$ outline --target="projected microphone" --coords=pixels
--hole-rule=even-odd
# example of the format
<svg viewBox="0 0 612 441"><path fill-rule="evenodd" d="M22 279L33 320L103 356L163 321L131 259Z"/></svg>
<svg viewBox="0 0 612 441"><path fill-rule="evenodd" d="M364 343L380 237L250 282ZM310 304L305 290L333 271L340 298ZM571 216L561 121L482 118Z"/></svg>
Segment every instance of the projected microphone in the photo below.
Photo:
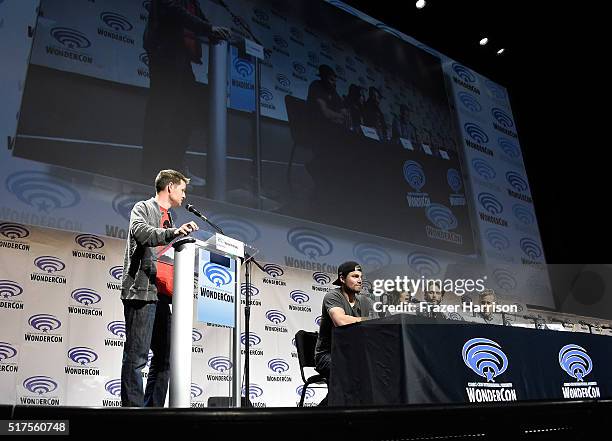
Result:
<svg viewBox="0 0 612 441"><path fill-rule="evenodd" d="M570 327L574 324L552 317L551 316L550 321L561 324L565 327Z"/></svg>
<svg viewBox="0 0 612 441"><path fill-rule="evenodd" d="M608 325L601 325L601 327L600 325L601 329L603 329L612 330L612 326Z"/></svg>
<svg viewBox="0 0 612 441"><path fill-rule="evenodd" d="M187 210L203 220L211 226L217 231L222 234L225 235L222 229L217 225L211 221L191 204L187 204L186 207Z"/></svg>

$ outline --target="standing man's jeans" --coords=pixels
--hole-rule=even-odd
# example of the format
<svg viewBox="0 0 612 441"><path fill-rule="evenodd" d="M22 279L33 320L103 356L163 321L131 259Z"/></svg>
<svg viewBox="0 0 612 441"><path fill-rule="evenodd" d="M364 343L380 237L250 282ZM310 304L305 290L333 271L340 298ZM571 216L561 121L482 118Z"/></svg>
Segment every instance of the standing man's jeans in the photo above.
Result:
<svg viewBox="0 0 612 441"><path fill-rule="evenodd" d="M148 302L137 300L123 300L126 331L126 341L124 346L121 375L121 399L123 407L163 407L168 387L170 366L170 332L171 326L170 301L164 296L160 296L158 302ZM153 351L145 393L143 391L142 371L147 363L149 349Z"/></svg>

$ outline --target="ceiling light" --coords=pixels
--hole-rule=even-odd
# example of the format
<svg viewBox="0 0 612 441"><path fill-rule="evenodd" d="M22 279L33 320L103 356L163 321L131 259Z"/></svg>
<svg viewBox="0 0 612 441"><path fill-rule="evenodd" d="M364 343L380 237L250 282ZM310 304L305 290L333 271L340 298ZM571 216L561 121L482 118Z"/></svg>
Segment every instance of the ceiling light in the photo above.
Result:
<svg viewBox="0 0 612 441"><path fill-rule="evenodd" d="M420 9L424 8L426 4L425 0L419 0L416 2L416 6L419 10Z"/></svg>
<svg viewBox="0 0 612 441"><path fill-rule="evenodd" d="M497 55L502 55L500 54L504 53L505 49L503 48L502 48L497 51Z"/></svg>
<svg viewBox="0 0 612 441"><path fill-rule="evenodd" d="M482 46L486 45L488 43L488 39L489 38L485 37L481 39L479 43Z"/></svg>

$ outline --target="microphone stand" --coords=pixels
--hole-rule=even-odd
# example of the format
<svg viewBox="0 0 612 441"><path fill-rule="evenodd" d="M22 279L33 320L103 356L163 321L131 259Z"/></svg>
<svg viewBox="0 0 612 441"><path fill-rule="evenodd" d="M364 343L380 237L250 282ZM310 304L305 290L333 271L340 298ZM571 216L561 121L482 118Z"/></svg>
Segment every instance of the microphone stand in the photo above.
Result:
<svg viewBox="0 0 612 441"><path fill-rule="evenodd" d="M584 321L580 321L579 324L585 326L587 326L589 329L589 333L593 334L593 327L594 327L591 323Z"/></svg>
<svg viewBox="0 0 612 441"><path fill-rule="evenodd" d="M245 285L246 285L244 314L245 318L244 327L244 340L245 352L244 375L244 388L247 407L251 407L249 398L250 388L250 342L249 338L250 334L249 326L250 320L251 284L251 264L254 263L262 272L266 272L263 267L255 258L245 251L245 257L244 261L245 265ZM188 210L203 220L221 234L225 235L221 227L211 221L205 216L192 207Z"/></svg>

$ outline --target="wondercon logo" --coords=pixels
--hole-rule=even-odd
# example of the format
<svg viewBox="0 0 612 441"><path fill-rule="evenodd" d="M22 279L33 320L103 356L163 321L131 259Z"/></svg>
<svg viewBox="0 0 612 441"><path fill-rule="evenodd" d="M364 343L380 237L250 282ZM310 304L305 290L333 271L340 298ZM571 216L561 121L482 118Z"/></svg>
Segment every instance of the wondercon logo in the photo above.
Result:
<svg viewBox="0 0 612 441"><path fill-rule="evenodd" d="M285 75L280 73L276 76L277 81L281 86L286 88L289 87L290 87L291 83L290 79Z"/></svg>
<svg viewBox="0 0 612 441"><path fill-rule="evenodd" d="M41 395L52 392L58 388L58 384L53 378L46 376L31 376L33 377L26 378L23 383L23 387L27 390L31 392L36 394Z"/></svg>
<svg viewBox="0 0 612 441"><path fill-rule="evenodd" d="M15 357L17 354L17 350L10 344L6 342L0 342L0 363L3 362L8 359Z"/></svg>
<svg viewBox="0 0 612 441"><path fill-rule="evenodd" d="M94 362L98 359L98 355L90 348L86 347L74 347L69 350L67 354L70 359L74 362L81 365L86 365Z"/></svg>
<svg viewBox="0 0 612 441"><path fill-rule="evenodd" d="M517 286L517 281L512 273L504 269L498 268L493 271L494 279L498 287L505 290L510 291L514 290Z"/></svg>
<svg viewBox="0 0 612 441"><path fill-rule="evenodd" d="M109 273L111 277L112 277L118 281L121 281L123 274L123 266L114 266L109 269Z"/></svg>
<svg viewBox="0 0 612 441"><path fill-rule="evenodd" d="M198 342L198 341L202 340L203 336L199 329L192 328L192 343Z"/></svg>
<svg viewBox="0 0 612 441"><path fill-rule="evenodd" d="M559 364L564 371L573 378L580 382L584 382L584 377L588 375L592 370L592 361L584 348L574 344L570 344L563 346L559 352Z"/></svg>
<svg viewBox="0 0 612 441"><path fill-rule="evenodd" d="M37 314L30 317L27 323L33 328L44 333L55 330L61 327L61 321L54 316L49 314Z"/></svg>
<svg viewBox="0 0 612 441"><path fill-rule="evenodd" d="M323 272L314 272L312 276L313 280L317 283L321 285L326 285L330 283L331 283L331 277L327 274Z"/></svg>
<svg viewBox="0 0 612 441"><path fill-rule="evenodd" d="M53 273L63 271L66 267L64 263L58 258L51 256L39 256L34 261L35 266L41 270L48 273Z"/></svg>
<svg viewBox="0 0 612 441"><path fill-rule="evenodd" d="M0 225L0 234L8 239L12 240L23 239L29 236L30 232L25 226L19 224L6 222L2 222Z"/></svg>
<svg viewBox="0 0 612 441"><path fill-rule="evenodd" d="M112 203L112 207L114 211L128 221L129 221L131 211L134 205L138 202L149 198L146 195L137 193L130 193L128 194L122 194L118 195L113 199Z"/></svg>
<svg viewBox="0 0 612 441"><path fill-rule="evenodd" d="M426 179L422 166L417 162L412 160L404 161L403 170L404 177L406 181L415 191L420 192L423 186L425 185Z"/></svg>
<svg viewBox="0 0 612 441"><path fill-rule="evenodd" d="M111 395L116 397L120 397L121 393L121 380L119 379L114 379L107 382L104 387L107 392Z"/></svg>
<svg viewBox="0 0 612 441"><path fill-rule="evenodd" d="M226 268L220 265L211 262L207 262L203 267L203 271L208 280L212 283L217 287L224 285L230 284L233 278L231 272Z"/></svg>
<svg viewBox="0 0 612 441"><path fill-rule="evenodd" d="M311 388L307 388L305 392L305 398L308 399L313 398L315 394L314 390ZM300 398L303 390L305 386L303 385L302 385L296 388L296 393Z"/></svg>
<svg viewBox="0 0 612 441"><path fill-rule="evenodd" d="M543 253L541 248L535 240L528 238L522 238L520 241L520 245L521 249L530 259L535 260L541 257Z"/></svg>
<svg viewBox="0 0 612 441"><path fill-rule="evenodd" d="M300 75L304 75L306 72L306 68L301 63L295 62L293 64L293 69L296 74Z"/></svg>
<svg viewBox="0 0 612 441"><path fill-rule="evenodd" d="M266 318L271 322L275 324L279 324L285 321L286 320L286 316L281 312L277 310L270 310L266 312Z"/></svg>
<svg viewBox="0 0 612 441"><path fill-rule="evenodd" d="M535 217L529 208L520 204L516 204L512 207L512 211L515 217L525 225L532 225L535 221Z"/></svg>
<svg viewBox="0 0 612 441"><path fill-rule="evenodd" d="M260 291L260 290L251 283L250 286L250 297L259 295ZM242 283L240 289L241 296L245 297L247 293L247 285L246 283Z"/></svg>
<svg viewBox="0 0 612 441"><path fill-rule="evenodd" d="M255 346L261 343L262 339L256 334L252 332L250 332L248 342L249 342L249 346ZM246 335L245 333L241 333L241 343L246 346Z"/></svg>
<svg viewBox="0 0 612 441"><path fill-rule="evenodd" d="M233 68L241 77L246 78L250 77L253 74L254 70L253 64L247 60L240 58L235 58L233 62Z"/></svg>
<svg viewBox="0 0 612 441"><path fill-rule="evenodd" d="M17 297L23 293L23 289L20 285L13 281L9 280L0 280L0 297L7 299L11 297Z"/></svg>
<svg viewBox="0 0 612 441"><path fill-rule="evenodd" d="M108 26L116 31L121 32L125 32L129 31L133 29L133 25L129 22L127 18L119 14L112 12L104 12L100 14L100 19Z"/></svg>
<svg viewBox="0 0 612 441"><path fill-rule="evenodd" d="M472 167L477 173L480 177L488 181L493 180L496 176L496 171L488 162L481 158L476 158L471 161Z"/></svg>
<svg viewBox="0 0 612 441"><path fill-rule="evenodd" d="M191 383L190 392L191 399L197 398L203 394L203 389L199 385L195 383Z"/></svg>
<svg viewBox="0 0 612 441"><path fill-rule="evenodd" d="M273 100L274 99L274 95L272 94L270 90L264 87L261 87L260 90L260 98L263 100L268 102Z"/></svg>
<svg viewBox="0 0 612 441"><path fill-rule="evenodd" d="M259 229L253 224L245 220L226 215L216 215L211 217L213 221L222 228L226 235L237 239L245 243L252 243L258 240L261 234Z"/></svg>
<svg viewBox="0 0 612 441"><path fill-rule="evenodd" d="M485 80L485 85L487 89L493 97L499 100L505 100L507 96L504 88L493 82L489 80Z"/></svg>
<svg viewBox="0 0 612 441"><path fill-rule="evenodd" d="M211 358L210 358L208 362L208 366L215 370L219 372L224 372L232 368L232 363L229 358L222 356L216 356Z"/></svg>
<svg viewBox="0 0 612 441"><path fill-rule="evenodd" d="M81 32L71 28L63 27L53 27L50 32L51 36L57 41L64 46L70 49L82 49L90 47L91 43L87 36Z"/></svg>
<svg viewBox="0 0 612 441"><path fill-rule="evenodd" d="M149 67L149 57L147 53L146 52L142 52L139 56L139 60L146 66Z"/></svg>
<svg viewBox="0 0 612 441"><path fill-rule="evenodd" d="M520 193L525 193L528 189L528 185L525 179L520 175L514 171L506 172L506 179L510 186L516 191Z"/></svg>
<svg viewBox="0 0 612 441"><path fill-rule="evenodd" d="M285 49L289 46L288 45L287 41L280 36L279 35L275 35L273 38L274 41L276 45L283 49Z"/></svg>
<svg viewBox="0 0 612 441"><path fill-rule="evenodd" d="M458 193L461 189L463 185L462 180L460 173L456 169L452 168L447 170L447 182L449 186L450 186L454 193Z"/></svg>
<svg viewBox="0 0 612 441"><path fill-rule="evenodd" d="M249 399L253 400L263 395L263 390L259 385L252 383L249 386L249 394L248 392ZM242 396L245 396L245 392L246 390L244 386L242 388Z"/></svg>
<svg viewBox="0 0 612 441"><path fill-rule="evenodd" d="M104 242L98 237L94 235L88 234L80 234L75 237L75 241L78 245L82 247L90 250L97 249L104 247Z"/></svg>
<svg viewBox="0 0 612 441"><path fill-rule="evenodd" d="M512 119L507 113L502 110L498 108L492 108L491 111L492 116L493 116L498 123L502 126L509 129L514 127L514 123Z"/></svg>
<svg viewBox="0 0 612 441"><path fill-rule="evenodd" d="M465 343L462 350L462 356L465 364L473 371L480 376L487 379L488 382L493 382L495 378L505 372L508 366L508 360L500 345L494 341L484 338L473 338Z"/></svg>
<svg viewBox="0 0 612 441"><path fill-rule="evenodd" d="M500 251L502 251L510 247L510 242L508 238L501 231L497 229L490 228L485 232L485 236L489 244L494 248Z"/></svg>
<svg viewBox="0 0 612 441"><path fill-rule="evenodd" d="M13 194L22 202L33 207L37 208L39 212L48 213L53 210L67 208L77 205L80 200L80 195L62 180L49 175L43 172L29 171L12 173L6 180L5 184L8 191Z"/></svg>
<svg viewBox="0 0 612 441"><path fill-rule="evenodd" d="M416 252L409 255L407 259L409 267L416 273L421 276L428 277L436 275L440 273L441 269L440 264L432 256Z"/></svg>
<svg viewBox="0 0 612 441"><path fill-rule="evenodd" d="M274 372L278 374L281 374L288 371L289 369L289 365L285 360L278 358L273 359L269 360L268 364L268 368Z"/></svg>
<svg viewBox="0 0 612 441"><path fill-rule="evenodd" d="M290 298L296 303L300 304L307 303L309 300L309 296L304 292L300 290L294 290L290 292Z"/></svg>
<svg viewBox="0 0 612 441"><path fill-rule="evenodd" d="M482 106L473 95L466 92L459 92L458 95L459 100L464 107L471 112L478 113L482 111Z"/></svg>
<svg viewBox="0 0 612 441"><path fill-rule="evenodd" d="M317 231L309 228L298 228L300 227L289 230L287 234L287 240L290 245L303 255L308 256L311 260L315 260L319 257L329 255L333 249L331 242Z"/></svg>
<svg viewBox="0 0 612 441"><path fill-rule="evenodd" d="M107 328L109 332L117 337L121 338L125 338L126 336L126 331L125 322L123 321L112 321L108 323Z"/></svg>
<svg viewBox="0 0 612 441"><path fill-rule="evenodd" d="M429 221L439 229L446 231L454 229L458 226L458 222L456 218L450 209L445 206L441 204L434 203L426 208L426 215Z"/></svg>
<svg viewBox="0 0 612 441"><path fill-rule="evenodd" d="M486 192L482 192L478 194L478 200L480 204L489 214L493 215L497 215L503 213L503 207L502 205L493 194Z"/></svg>
<svg viewBox="0 0 612 441"><path fill-rule="evenodd" d="M315 319L315 324L320 327L321 323L322 316L321 318L321 316L317 316Z"/></svg>
<svg viewBox="0 0 612 441"><path fill-rule="evenodd" d="M455 63L452 64L452 68L456 75L462 80L468 83L474 83L476 80L476 78L472 72L461 64L455 62Z"/></svg>
<svg viewBox="0 0 612 441"><path fill-rule="evenodd" d="M520 155L520 150L513 141L507 138L501 137L498 140L498 144L502 149L507 156L514 159L518 158Z"/></svg>
<svg viewBox="0 0 612 441"><path fill-rule="evenodd" d="M75 290L71 293L71 297L77 302L86 306L92 305L97 303L101 301L101 296L97 292L92 289L88 288L80 288Z"/></svg>
<svg viewBox="0 0 612 441"><path fill-rule="evenodd" d="M284 271L281 266L274 264L265 264L263 267L265 272L270 276L274 278L282 276L284 273Z"/></svg>
<svg viewBox="0 0 612 441"><path fill-rule="evenodd" d="M258 18L258 20L267 22L268 20L269 22L269 16L265 11L261 9L255 8L253 11L254 15Z"/></svg>
<svg viewBox="0 0 612 441"><path fill-rule="evenodd" d="M390 264L392 259L385 249L377 245L365 242L356 244L353 248L353 255L361 262L376 269L379 269Z"/></svg>
<svg viewBox="0 0 612 441"><path fill-rule="evenodd" d="M489 141L489 137L486 133L481 127L476 124L472 123L464 123L464 130L472 140L478 143L483 144L487 143Z"/></svg>

